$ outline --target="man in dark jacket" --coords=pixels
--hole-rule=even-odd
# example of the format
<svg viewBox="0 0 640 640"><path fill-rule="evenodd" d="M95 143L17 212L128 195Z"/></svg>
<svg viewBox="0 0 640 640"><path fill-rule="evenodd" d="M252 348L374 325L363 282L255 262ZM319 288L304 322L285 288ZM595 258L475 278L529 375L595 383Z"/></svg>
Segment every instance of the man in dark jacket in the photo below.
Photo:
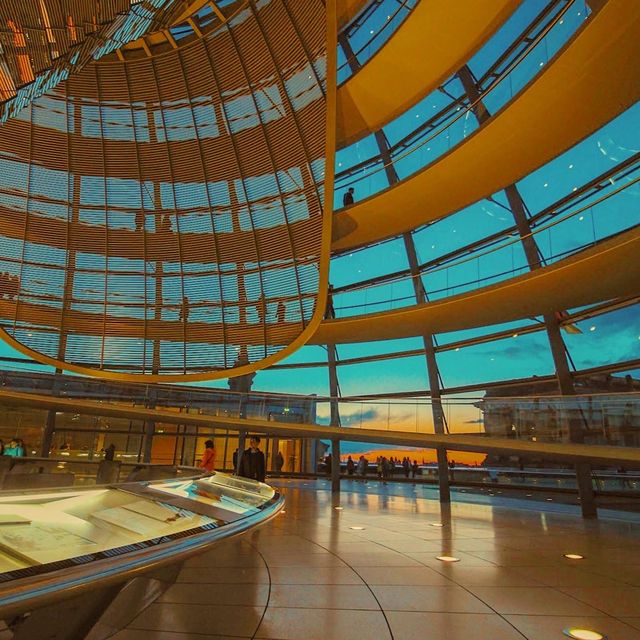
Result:
<svg viewBox="0 0 640 640"><path fill-rule="evenodd" d="M250 447L243 452L241 462L240 476L257 480L261 482L265 482L265 460L264 453L259 449L260 439L257 435L250 438Z"/></svg>

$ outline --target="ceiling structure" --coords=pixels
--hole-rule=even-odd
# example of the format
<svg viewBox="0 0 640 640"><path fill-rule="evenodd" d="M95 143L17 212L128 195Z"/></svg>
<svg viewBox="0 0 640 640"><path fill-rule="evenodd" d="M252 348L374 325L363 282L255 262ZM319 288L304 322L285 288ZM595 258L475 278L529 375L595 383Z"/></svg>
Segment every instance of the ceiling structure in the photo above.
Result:
<svg viewBox="0 0 640 640"><path fill-rule="evenodd" d="M150 30L83 68L0 127L0 229L11 274L0 302L0 318L10 344L42 362L81 373L137 381L184 381L229 377L270 366L306 343L328 345L420 336L518 320L637 294L637 269L607 271L607 266L630 260L638 244L637 228L565 255L551 266L433 303L416 292L416 305L385 312L324 321L330 251L343 255L418 230L508 187L576 144L634 104L640 96L637 31L640 26L640 7L624 0L608 0L572 35L543 69L475 131L414 172L392 178L403 159L385 151L385 131L434 91L447 94L442 81L472 57L516 10L518 2L465 0L455 4L419 0L374 57L340 86L336 86L336 35L370 5L364 0L349 0L336 8L319 0L241 0L183 3L182 12L172 14L172 26ZM353 169L353 184L376 183L384 174L390 182L333 216L334 150L368 141L375 137L382 161L374 168ZM436 127L417 147L439 140L493 99L483 95L466 105L450 124ZM548 12L562 8L536 38L524 33L510 49L532 45L562 24L572 0L550 0ZM587 275L593 268L606 274L591 287ZM440 29L445 17L452 20L450 28ZM508 83L512 67L501 70Z"/></svg>
<svg viewBox="0 0 640 640"><path fill-rule="evenodd" d="M192 380L246 373L284 356L310 337L322 316L326 292L331 225L332 175L335 123L335 7L320 0L303 3L277 0L246 3L221 27L166 53L130 60L94 61L0 127L0 150L5 178L0 216L14 275L5 283L6 299L2 320L11 344L55 365L80 372L132 379ZM120 328L135 320L140 331L123 336Z"/></svg>

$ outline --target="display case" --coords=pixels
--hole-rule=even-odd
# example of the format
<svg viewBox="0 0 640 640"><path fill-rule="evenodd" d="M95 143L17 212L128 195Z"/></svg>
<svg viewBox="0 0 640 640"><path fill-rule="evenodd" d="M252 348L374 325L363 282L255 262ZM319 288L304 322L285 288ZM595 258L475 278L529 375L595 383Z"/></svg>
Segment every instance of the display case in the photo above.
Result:
<svg viewBox="0 0 640 640"><path fill-rule="evenodd" d="M0 616L9 608L39 596L41 580L57 585L59 592L82 583L91 584L119 576L125 581L127 571L143 571L145 563L163 563L178 562L220 540L265 522L283 507L283 497L266 484L217 472L211 475L158 481L127 483L103 487L0 494Z"/></svg>

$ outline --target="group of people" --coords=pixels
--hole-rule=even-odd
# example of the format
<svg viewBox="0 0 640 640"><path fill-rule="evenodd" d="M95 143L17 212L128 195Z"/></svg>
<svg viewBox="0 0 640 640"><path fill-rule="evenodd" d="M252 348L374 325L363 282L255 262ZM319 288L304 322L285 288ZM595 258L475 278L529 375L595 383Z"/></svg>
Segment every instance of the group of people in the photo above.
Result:
<svg viewBox="0 0 640 640"><path fill-rule="evenodd" d="M156 230L157 233L173 233L173 226L171 216L168 214L163 214L160 218ZM145 227L145 215L143 211L140 210L135 213L135 230L138 232L142 232Z"/></svg>
<svg viewBox="0 0 640 640"><path fill-rule="evenodd" d="M156 230L157 233L173 233L173 225L171 217L169 214L163 214L160 217ZM135 214L135 228L136 232L140 232L144 231L145 225L145 214L142 210L138 210ZM349 187L343 195L343 206L349 206L354 204L354 187Z"/></svg>
<svg viewBox="0 0 640 640"><path fill-rule="evenodd" d="M18 295L20 288L20 277L7 272L2 272L0 275L0 298L14 299Z"/></svg>
<svg viewBox="0 0 640 640"><path fill-rule="evenodd" d="M0 438L0 455L15 457L26 457L26 448L23 440L19 438L15 438L10 440L6 447L4 443Z"/></svg>
<svg viewBox="0 0 640 640"><path fill-rule="evenodd" d="M271 323L282 324L286 322L287 304L282 300L275 301L275 310L271 311L264 296L260 296L255 304L258 324ZM234 301L211 303L203 300L199 303L194 303L200 307L204 307L207 311L211 308L209 305L222 307L223 317L224 315L225 306L234 307L239 307L241 322L249 323L249 321L246 317L247 312L250 307ZM182 301L179 305L176 305L172 308L178 309L180 322L188 323L191 307L191 303L188 296L183 296ZM248 305L253 304L249 301ZM331 317L335 317L334 313Z"/></svg>
<svg viewBox="0 0 640 640"><path fill-rule="evenodd" d="M376 460L376 471L378 478L384 481L394 476L397 471L401 470L405 477L415 479L419 471L419 465L417 460L411 461L410 457L405 457L401 460L393 457L378 456ZM347 459L346 466L347 475L352 477L356 474L359 478L366 479L368 472L369 462L364 455L360 455L357 464L350 454ZM324 462L327 473L331 473L332 458L331 454L327 454Z"/></svg>
<svg viewBox="0 0 640 640"><path fill-rule="evenodd" d="M347 475L352 476L357 472L357 476L363 479L367 477L369 463L367 459L362 455L361 455L359 459L357 465L353 460L351 456L348 456L346 468L347 468Z"/></svg>
<svg viewBox="0 0 640 640"><path fill-rule="evenodd" d="M410 477L415 478L419 470L419 466L417 460L411 461L409 457L404 457L401 462L398 458L391 457L387 459L384 455L377 458L377 464L376 469L378 478L383 480L383 482L392 477L401 469L406 479Z"/></svg>
<svg viewBox="0 0 640 640"><path fill-rule="evenodd" d="M238 449L234 452L233 459L234 468L238 476L244 477L264 482L266 475L265 455L260 449L260 436L251 436L249 440L249 447L241 453L241 457ZM215 465L215 449L213 440L207 440L205 443L205 449L199 467L213 473ZM276 460L277 465L281 471L284 460L280 451Z"/></svg>

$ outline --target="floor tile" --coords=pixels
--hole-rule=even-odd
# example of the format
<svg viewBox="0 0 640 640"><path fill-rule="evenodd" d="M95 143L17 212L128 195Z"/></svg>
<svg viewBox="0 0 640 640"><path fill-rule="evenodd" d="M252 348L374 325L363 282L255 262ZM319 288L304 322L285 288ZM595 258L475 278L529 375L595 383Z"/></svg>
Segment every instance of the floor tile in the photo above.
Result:
<svg viewBox="0 0 640 640"><path fill-rule="evenodd" d="M625 617L621 619L624 622L628 625L631 626L636 629L640 630L640 617ZM640 639L640 634L639 637Z"/></svg>
<svg viewBox="0 0 640 640"><path fill-rule="evenodd" d="M390 611L386 615L395 638L404 640L424 638L430 640L523 640L522 635L498 615L491 614L401 612Z"/></svg>
<svg viewBox="0 0 640 640"><path fill-rule="evenodd" d="M312 571L302 567L277 567L270 570L271 580L273 584L349 584L362 584L361 580L353 570L347 567L316 568Z"/></svg>
<svg viewBox="0 0 640 640"><path fill-rule="evenodd" d="M473 567L490 567L495 565L491 562L466 552L457 551L449 546L443 546L439 551L426 553L412 553L408 554L412 558L422 564L436 569L437 570L441 569L445 563L437 559L437 556L454 556L458 558L460 566Z"/></svg>
<svg viewBox="0 0 640 640"><path fill-rule="evenodd" d="M205 554L188 559L182 567L189 568L209 568L213 567L218 568L226 567L239 568L255 568L264 567L264 562L259 554L252 550L250 554L240 554L233 552L226 554L217 552L214 554Z"/></svg>
<svg viewBox="0 0 640 640"><path fill-rule="evenodd" d="M533 616L509 615L504 617L515 627L525 635L528 640L546 640L566 638L562 633L563 629L574 627L584 628L602 633L610 640L640 640L640 633L625 622L608 617L548 616Z"/></svg>
<svg viewBox="0 0 640 640"><path fill-rule="evenodd" d="M354 609L379 610L379 606L370 589L363 585L320 585L316 584L310 585L288 585L274 584L271 588L269 603L269 608L313 608L336 609Z"/></svg>
<svg viewBox="0 0 640 640"><path fill-rule="evenodd" d="M352 637L367 638L374 638L378 640L391 640L391 635L384 617L381 612L367 611L356 611L321 609L268 609L255 637L261 639L294 640L344 640Z"/></svg>
<svg viewBox="0 0 640 640"><path fill-rule="evenodd" d="M156 602L196 604L229 605L260 606L266 606L269 595L269 584L213 584L178 583L168 588L165 592Z"/></svg>
<svg viewBox="0 0 640 640"><path fill-rule="evenodd" d="M251 640L251 636L227 636L203 634L177 633L157 631L137 630L129 629L120 632L112 636L110 640Z"/></svg>
<svg viewBox="0 0 640 640"><path fill-rule="evenodd" d="M358 573L367 584L372 585L412 585L435 586L453 586L453 583L449 579L430 568L426 567L358 567Z"/></svg>
<svg viewBox="0 0 640 640"><path fill-rule="evenodd" d="M128 628L143 630L180 632L196 634L204 632L212 635L247 636L252 636L257 628L264 611L264 607L250 607L215 605L178 604L163 603L151 605L130 624Z"/></svg>
<svg viewBox="0 0 640 640"><path fill-rule="evenodd" d="M328 553L320 554L306 554L270 553L263 556L263 560L269 568L284 567L292 566L306 567L311 570L318 567L342 567L346 566L345 562L336 555Z"/></svg>
<svg viewBox="0 0 640 640"><path fill-rule="evenodd" d="M598 616L599 612L591 607L559 591L546 587L499 587L471 586L467 588L494 610L501 614L554 615L573 615Z"/></svg>
<svg viewBox="0 0 640 640"><path fill-rule="evenodd" d="M596 574L586 570L566 566L552 567L544 566L546 567L515 567L513 571L525 577L531 578L540 584L555 587L599 586L610 586L612 587L621 586L620 582L615 581L610 578Z"/></svg>
<svg viewBox="0 0 640 640"><path fill-rule="evenodd" d="M253 568L231 568L227 567L219 568L215 567L203 568L185 567L180 573L176 582L189 582L219 584L237 583L248 584L269 584L269 573L265 567Z"/></svg>
<svg viewBox="0 0 640 640"><path fill-rule="evenodd" d="M460 587L452 586L411 586L380 585L371 587L384 611L408 611L476 613L491 613L490 609L477 598Z"/></svg>
<svg viewBox="0 0 640 640"><path fill-rule="evenodd" d="M515 567L518 566L552 566L557 565L557 559L542 556L534 552L520 551L515 551L504 549L497 549L492 551L474 551L473 555L486 561L501 566Z"/></svg>
<svg viewBox="0 0 640 640"><path fill-rule="evenodd" d="M416 560L405 555L396 553L384 553L358 554L342 553L341 558L349 565L355 567L419 567L421 563Z"/></svg>
<svg viewBox="0 0 640 640"><path fill-rule="evenodd" d="M632 587L613 588L611 587L562 587L561 590L565 593L609 615L618 617L625 616L634 616L640 613L640 588Z"/></svg>
<svg viewBox="0 0 640 640"><path fill-rule="evenodd" d="M540 583L530 577L522 574L515 569L497 566L469 566L462 562L460 563L443 564L439 571L450 580L460 585L467 587L474 586L519 587L540 586Z"/></svg>

